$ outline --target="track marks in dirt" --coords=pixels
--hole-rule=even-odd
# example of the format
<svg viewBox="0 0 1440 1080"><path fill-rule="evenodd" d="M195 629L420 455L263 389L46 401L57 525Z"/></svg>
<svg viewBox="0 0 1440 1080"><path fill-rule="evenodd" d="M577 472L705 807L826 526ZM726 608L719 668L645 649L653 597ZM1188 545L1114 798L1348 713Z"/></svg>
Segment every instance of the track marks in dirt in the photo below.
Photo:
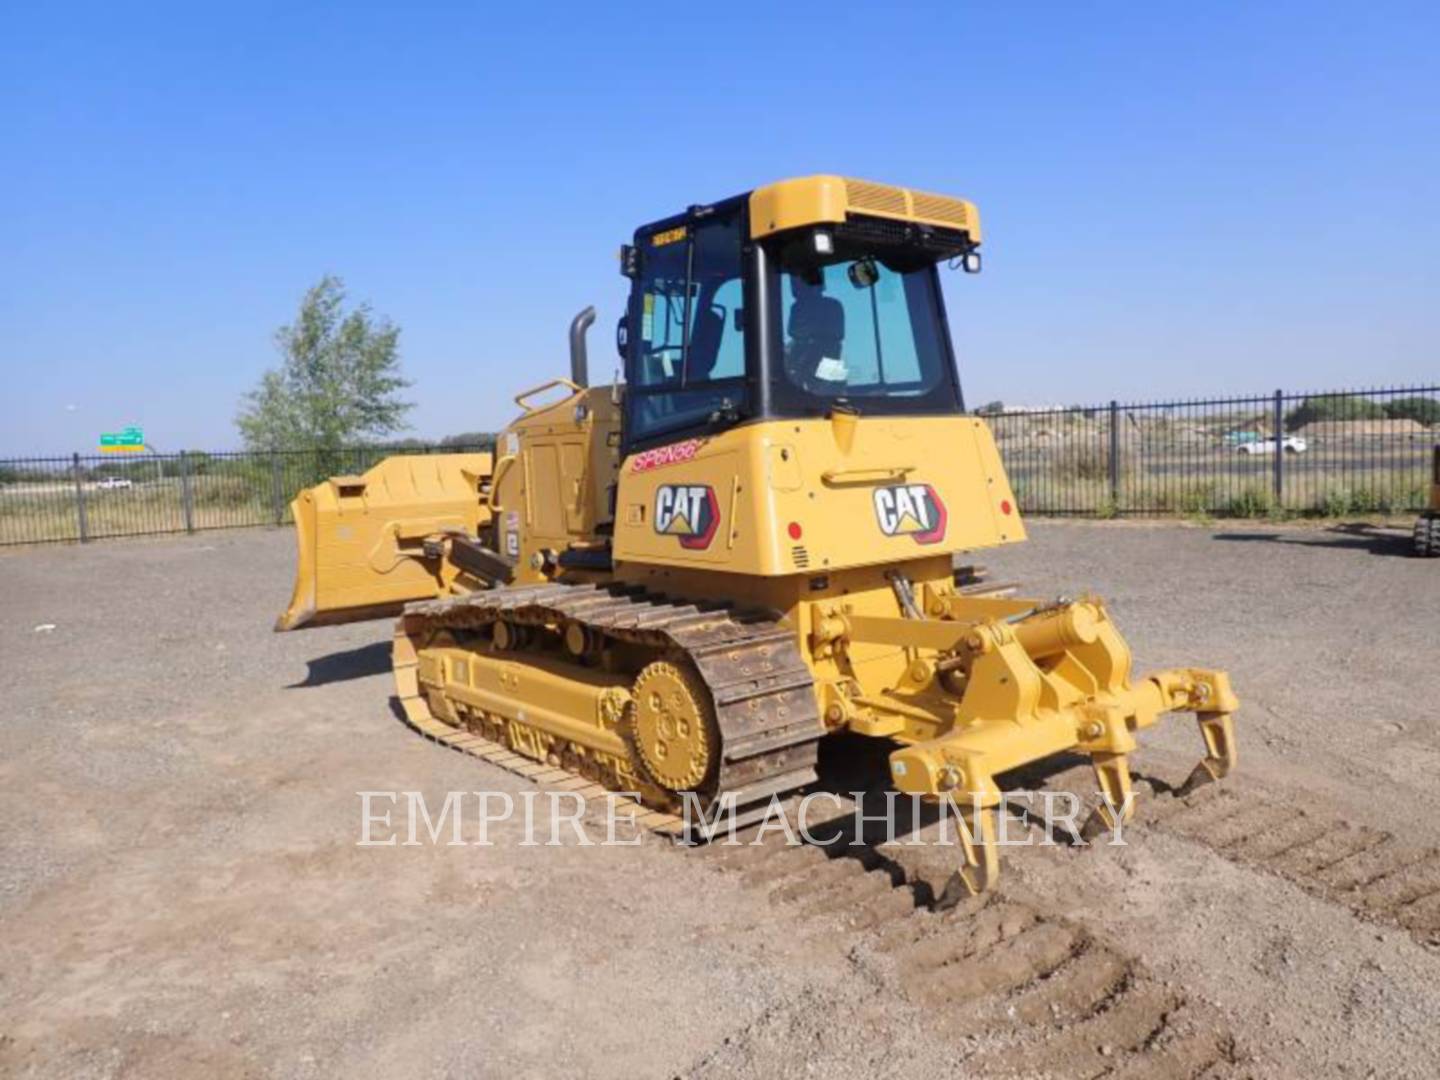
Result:
<svg viewBox="0 0 1440 1080"><path fill-rule="evenodd" d="M1347 908L1361 919L1406 929L1421 943L1440 948L1440 850L1410 842L1401 835L1344 820L1323 809L1270 800L1234 786L1206 786L1183 800L1164 794L1141 800L1136 809L1139 828L1155 827L1199 843L1235 863L1283 877L1316 896Z"/></svg>
<svg viewBox="0 0 1440 1080"><path fill-rule="evenodd" d="M1139 963L1078 924L1018 897L992 893L944 916L923 915L883 927L868 944L892 963L905 996L928 1011L966 1016L971 1030L981 1031L1004 1071L1016 1074L1191 1076L1236 1064L1236 1048L1215 1011L1189 1001L1183 993L1154 979Z"/></svg>
<svg viewBox="0 0 1440 1080"><path fill-rule="evenodd" d="M1219 1076L1232 1074L1241 1057L1218 1012L1154 978L1138 961L1036 898L1005 888L941 914L929 911L930 887L903 848L846 848L839 854L811 846L766 845L713 852L718 863L770 898L808 939L832 945L865 975L923 1010L932 1029L955 1031L961 1058L972 1069L991 1075L1140 1076Z"/></svg>

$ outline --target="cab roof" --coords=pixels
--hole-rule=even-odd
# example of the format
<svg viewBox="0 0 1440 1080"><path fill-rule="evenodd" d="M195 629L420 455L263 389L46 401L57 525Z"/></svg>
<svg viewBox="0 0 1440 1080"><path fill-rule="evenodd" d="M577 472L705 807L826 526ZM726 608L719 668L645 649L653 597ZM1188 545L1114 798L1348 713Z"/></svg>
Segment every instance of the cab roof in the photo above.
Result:
<svg viewBox="0 0 1440 1080"><path fill-rule="evenodd" d="M758 239L785 231L826 223L841 224L854 217L880 219L966 233L970 245L979 245L981 237L979 215L975 204L965 199L919 191L914 189L828 174L815 175L782 180L709 205L693 207L683 213L652 222L637 229L637 237L685 225L696 218L730 210L748 200L751 239Z"/></svg>
<svg viewBox="0 0 1440 1080"><path fill-rule="evenodd" d="M981 241L977 206L967 200L891 185L824 174L780 181L754 190L749 195L751 237L757 239L774 233L822 223L843 223L851 216L872 217L966 232L974 245Z"/></svg>

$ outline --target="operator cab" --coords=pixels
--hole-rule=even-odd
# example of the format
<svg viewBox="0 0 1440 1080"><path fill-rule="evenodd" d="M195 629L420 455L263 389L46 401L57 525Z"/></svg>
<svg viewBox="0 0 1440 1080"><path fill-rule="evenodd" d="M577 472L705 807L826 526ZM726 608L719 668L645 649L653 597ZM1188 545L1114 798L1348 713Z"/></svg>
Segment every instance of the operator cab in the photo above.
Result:
<svg viewBox="0 0 1440 1080"><path fill-rule="evenodd" d="M826 416L837 409L869 415L950 415L964 410L937 271L939 261L957 258L967 270L978 269L978 223L973 205L960 200L828 176L784 182L644 226L622 252L623 270L633 282L629 306L617 335L626 372L624 452L711 433L752 420Z"/></svg>

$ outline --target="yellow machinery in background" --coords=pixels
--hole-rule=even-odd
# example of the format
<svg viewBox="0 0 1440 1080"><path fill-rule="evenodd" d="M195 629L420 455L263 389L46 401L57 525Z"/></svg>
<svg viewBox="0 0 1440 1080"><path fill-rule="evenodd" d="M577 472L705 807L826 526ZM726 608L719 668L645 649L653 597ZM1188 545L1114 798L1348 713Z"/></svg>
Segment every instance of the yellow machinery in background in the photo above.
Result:
<svg viewBox="0 0 1440 1080"><path fill-rule="evenodd" d="M1440 444L1433 449L1430 506L1416 521L1413 532L1414 547L1417 555L1424 557L1440 557Z"/></svg>
<svg viewBox="0 0 1440 1080"><path fill-rule="evenodd" d="M843 730L890 741L892 782L901 791L956 803L971 834L949 892L979 892L995 880L1000 774L1069 751L1090 756L1103 798L1090 825L1112 825L1131 812L1129 756L1139 731L1170 710L1196 713L1206 749L1185 790L1233 768L1235 697L1223 672L1191 667L1134 676L1130 651L1101 601L1024 599L967 593L955 581L956 554L1022 541L1026 534L990 430L964 409L938 273L941 264L979 270L977 209L965 200L827 175L778 183L643 226L620 254L632 295L616 335L627 375L622 386L587 387L584 312L571 327L571 374L517 398L522 414L499 436L494 458L393 458L361 478L335 478L296 500L300 563L295 599L278 627L359 615L409 599L395 634L396 687L412 721L472 732L516 755L615 790L638 791L647 807L673 812L686 797L743 815L815 782L818 741Z"/></svg>

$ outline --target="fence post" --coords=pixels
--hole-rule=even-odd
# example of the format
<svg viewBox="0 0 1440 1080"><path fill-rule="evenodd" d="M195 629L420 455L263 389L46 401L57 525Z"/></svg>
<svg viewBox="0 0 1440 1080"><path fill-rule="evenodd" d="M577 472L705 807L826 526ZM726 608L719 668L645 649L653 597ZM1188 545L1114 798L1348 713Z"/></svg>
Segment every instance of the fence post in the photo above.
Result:
<svg viewBox="0 0 1440 1080"><path fill-rule="evenodd" d="M1283 392L1277 388L1274 394L1274 408L1273 423L1275 446L1273 469L1273 495L1276 512L1283 507L1283 469L1284 449L1282 443L1284 437L1283 426L1284 415Z"/></svg>
<svg viewBox="0 0 1440 1080"><path fill-rule="evenodd" d="M271 457L272 489L272 506L275 526L280 526L283 522L282 484L280 460L278 454L272 453Z"/></svg>
<svg viewBox="0 0 1440 1080"><path fill-rule="evenodd" d="M1108 467L1111 504L1115 511L1119 512L1119 466L1120 446L1118 420L1119 410L1117 401L1111 400L1109 408L1109 460Z"/></svg>
<svg viewBox="0 0 1440 1080"><path fill-rule="evenodd" d="M189 459L186 451L181 450L179 457L183 515L186 533L195 533L193 510L193 495Z"/></svg>
<svg viewBox="0 0 1440 1080"><path fill-rule="evenodd" d="M80 459L78 452L73 454L73 471L79 539L83 543L88 541L88 524L86 504L83 487Z"/></svg>

